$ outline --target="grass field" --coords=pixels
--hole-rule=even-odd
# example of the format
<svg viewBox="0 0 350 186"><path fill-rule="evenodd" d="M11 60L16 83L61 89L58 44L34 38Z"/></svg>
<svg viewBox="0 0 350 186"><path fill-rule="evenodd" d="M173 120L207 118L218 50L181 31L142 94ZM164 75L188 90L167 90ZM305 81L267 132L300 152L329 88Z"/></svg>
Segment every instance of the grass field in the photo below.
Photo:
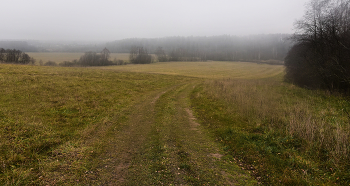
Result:
<svg viewBox="0 0 350 186"><path fill-rule="evenodd" d="M266 79L248 80L236 80L238 79L208 81L196 87L192 94L192 105L197 112L197 116L202 122L224 146L225 151L238 159L240 163L244 164L246 169L252 170L257 179L267 184L278 185L348 185L350 180L349 167L349 116L350 104L345 98L335 97L324 92L307 90L282 82L280 78L275 77Z"/></svg>
<svg viewBox="0 0 350 186"><path fill-rule="evenodd" d="M250 79L254 79L272 77L283 74L284 67L280 65L272 65L260 64L245 62L163 62L161 63L155 63L147 65L135 65L117 66L103 67L103 69L108 69L122 71L132 72L151 73L160 74L177 75L212 79L229 78Z"/></svg>
<svg viewBox="0 0 350 186"><path fill-rule="evenodd" d="M27 54L35 59L37 64L41 59L44 63L48 61L53 61L59 64L60 63L64 61L72 61L75 59L79 60L79 58L85 53L54 53L50 52L44 53L46 52L41 53L37 52L28 52ZM115 57L118 61L118 59L126 61L130 60L129 59L129 54L127 53L111 53L110 56L112 61Z"/></svg>
<svg viewBox="0 0 350 186"><path fill-rule="evenodd" d="M202 185L255 185L259 183L278 185L348 185L350 180L349 149L349 117L350 105L345 98L333 96L321 91L306 90L283 82L284 66L231 62L170 62L145 65L134 65L80 68L33 66L0 64L0 162L0 183L7 185Z"/></svg>

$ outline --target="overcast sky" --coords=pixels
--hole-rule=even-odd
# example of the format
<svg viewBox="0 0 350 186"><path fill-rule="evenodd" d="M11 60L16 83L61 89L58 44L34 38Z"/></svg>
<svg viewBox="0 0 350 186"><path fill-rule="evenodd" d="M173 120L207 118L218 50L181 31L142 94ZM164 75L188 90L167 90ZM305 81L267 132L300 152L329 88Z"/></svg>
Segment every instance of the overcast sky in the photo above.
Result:
<svg viewBox="0 0 350 186"><path fill-rule="evenodd" d="M1 19L0 30L0 39L56 40L114 40L128 38L150 38L172 36L193 36L234 35L266 34L275 33L293 33L293 24L296 19L300 19L304 15L305 5L309 0L0 0L1 8L0 15Z"/></svg>

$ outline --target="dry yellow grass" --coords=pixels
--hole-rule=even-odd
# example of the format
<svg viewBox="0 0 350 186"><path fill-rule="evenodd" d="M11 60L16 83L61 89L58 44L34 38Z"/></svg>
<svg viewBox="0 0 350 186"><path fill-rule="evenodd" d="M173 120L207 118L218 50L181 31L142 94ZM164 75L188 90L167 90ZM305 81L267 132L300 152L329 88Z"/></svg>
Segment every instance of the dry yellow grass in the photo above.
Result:
<svg viewBox="0 0 350 186"><path fill-rule="evenodd" d="M0 185L76 185L76 180L80 180L81 185L102 185L100 184L82 184L83 180L91 181L86 176L96 176L96 170L90 173L85 171L92 168L95 161L91 159L104 147L103 140L109 141L107 133L121 127L120 122L126 120L130 108L145 97L150 96L168 87L191 80L191 78L153 74L129 73L124 72L120 73L113 71L85 68L54 67L6 64L0 64L0 83L1 87L0 100Z"/></svg>
<svg viewBox="0 0 350 186"><path fill-rule="evenodd" d="M344 185L350 180L350 174L348 170L349 148L349 139L348 114L350 106L346 100L322 92L303 89L282 81L284 70L284 66L239 62L216 62L174 62L119 66L76 68L0 64L0 82L3 92L0 96L0 137L4 143L0 143L0 163L0 183L14 185L21 181L20 185L96 185L111 173L111 183L115 183L115 170L129 170L131 185L142 184L142 179L146 180L149 185L161 181L169 185L173 178L183 178L180 182L201 185L208 179L213 186L216 176L210 177L215 169L205 169L209 164L206 160L213 151L209 152L207 143L203 143L205 133L198 133L192 130L189 122L192 117L185 109L192 109L194 117L198 118L201 128L215 137L224 147L222 153L228 154L214 163L226 161L232 164L236 163L247 168L260 181L275 185L303 185L340 183ZM54 61L78 59L82 53L29 53L33 57ZM121 155L125 150L132 149L130 143L141 150L132 154L128 151ZM134 161L131 167L129 162L125 165L125 155ZM169 171L173 165L177 165L174 170L181 174L174 174ZM122 55L127 58L129 54L116 54L119 60ZM145 142L140 146L142 140L134 136L143 137ZM120 146L116 142L123 143L127 148ZM111 164L102 164L111 160ZM229 173L225 170L223 177Z"/></svg>
<svg viewBox="0 0 350 186"><path fill-rule="evenodd" d="M60 63L64 61L71 61L75 59L79 59L84 53L57 53L49 52L45 53L29 52L28 55L36 59L37 63L41 60L45 63L45 62L49 61L53 61L57 63ZM126 61L130 60L129 59L129 54L127 53L111 53L110 55L112 61L114 58Z"/></svg>
<svg viewBox="0 0 350 186"><path fill-rule="evenodd" d="M214 62L177 62L155 63L147 65L132 65L120 66L98 67L105 69L111 69L121 71L137 72L148 73L153 73L175 75L192 76L190 77L211 78L215 79L226 78L254 79L256 79L271 77L284 74L284 66L280 65L271 65L261 64L242 62Z"/></svg>
<svg viewBox="0 0 350 186"><path fill-rule="evenodd" d="M348 185L350 174L348 170L350 153L349 152L349 110L350 106L348 100L327 93L323 91L304 89L282 81L282 76L264 79L229 79L209 80L199 86L192 94L192 105L202 125L207 125L217 136L232 154L237 157L243 157L244 162L254 167L260 172L257 177L270 185L336 185Z"/></svg>

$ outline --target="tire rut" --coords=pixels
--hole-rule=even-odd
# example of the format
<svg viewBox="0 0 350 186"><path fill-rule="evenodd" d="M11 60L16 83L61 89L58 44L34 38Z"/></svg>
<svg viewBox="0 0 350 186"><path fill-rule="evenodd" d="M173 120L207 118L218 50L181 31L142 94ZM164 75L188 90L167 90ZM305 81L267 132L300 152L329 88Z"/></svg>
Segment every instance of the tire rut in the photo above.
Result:
<svg viewBox="0 0 350 186"><path fill-rule="evenodd" d="M100 185L123 185L126 180L128 176L128 169L129 169L133 159L136 156L140 153L140 147L144 146L147 136L151 129L150 127L154 121L153 114L154 116L154 107L156 100L167 91L163 91L151 97L134 106L127 122L123 124L123 127L113 134L113 136L108 143L108 148L105 154L101 157L103 164L100 168Z"/></svg>
<svg viewBox="0 0 350 186"><path fill-rule="evenodd" d="M115 133L115 137L109 143L110 147L104 157L103 172L101 179L103 185L210 185L255 185L255 183L247 173L242 170L234 163L230 161L220 149L222 148L209 137L208 133L197 121L190 107L189 93L195 88L195 83L182 85L178 85L149 97L139 104L133 107L133 111L125 125L122 129Z"/></svg>

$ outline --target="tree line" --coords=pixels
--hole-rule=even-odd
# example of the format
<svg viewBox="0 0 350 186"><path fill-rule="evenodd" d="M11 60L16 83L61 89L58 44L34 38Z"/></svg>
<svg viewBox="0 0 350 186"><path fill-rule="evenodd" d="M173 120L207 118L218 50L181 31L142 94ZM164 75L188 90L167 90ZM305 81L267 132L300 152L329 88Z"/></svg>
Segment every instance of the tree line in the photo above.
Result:
<svg viewBox="0 0 350 186"><path fill-rule="evenodd" d="M81 56L79 60L67 61L65 61L59 64L61 66L69 67L76 66L101 66L118 65L122 65L127 64L122 60L118 60L114 59L112 62L110 59L110 51L106 48L104 48L100 53L92 52L85 52L85 54Z"/></svg>
<svg viewBox="0 0 350 186"><path fill-rule="evenodd" d="M129 59L130 61L130 63L139 64L148 64L153 62L153 59L151 55L149 53L148 55L148 50L142 47L134 46L132 47L131 47Z"/></svg>
<svg viewBox="0 0 350 186"><path fill-rule="evenodd" d="M292 44L288 38L292 35L284 34L269 34L267 35L254 35L242 37L226 35L206 37L171 37L147 39L135 38L119 40L107 43L106 46L113 52L128 53L135 48L139 48L141 47L145 49L150 53L157 54L159 61L204 61L208 60L223 61L249 61L272 60L284 60L285 57Z"/></svg>
<svg viewBox="0 0 350 186"><path fill-rule="evenodd" d="M38 52L38 48L30 44L26 41L12 41L0 40L0 48L4 48L15 49L20 50L24 52Z"/></svg>
<svg viewBox="0 0 350 186"><path fill-rule="evenodd" d="M29 40L22 41L16 40L0 40L0 48L9 48L13 49L14 48L20 50L24 52L60 52L83 53L87 51L99 52L102 47L103 49L106 45L106 42L100 41L101 42L78 41L80 42L72 41L49 41L41 40L43 41Z"/></svg>
<svg viewBox="0 0 350 186"><path fill-rule="evenodd" d="M67 61L65 61L59 64L53 61L48 61L45 63L41 60L39 60L39 65L50 66L63 66L67 67L80 66L99 66L118 65L122 65L126 64L123 60L119 60L115 59L112 62L110 59L110 51L106 48L104 48L100 53L92 52L85 52L85 54L80 57L79 60ZM36 60L25 53L19 50L13 49L6 49L0 48L0 62L10 63L21 64L35 64Z"/></svg>
<svg viewBox="0 0 350 186"><path fill-rule="evenodd" d="M325 89L332 92L335 91L349 93L350 87L350 0L312 0L308 5L307 10L304 16L301 20L297 21L295 25L297 30L293 37L295 43L285 58L286 74L285 78L288 81L304 87Z"/></svg>
<svg viewBox="0 0 350 186"><path fill-rule="evenodd" d="M33 64L35 63L35 59L30 57L29 55L19 50L13 49L8 49L0 48L0 62L12 63L23 64L27 64L31 63Z"/></svg>

